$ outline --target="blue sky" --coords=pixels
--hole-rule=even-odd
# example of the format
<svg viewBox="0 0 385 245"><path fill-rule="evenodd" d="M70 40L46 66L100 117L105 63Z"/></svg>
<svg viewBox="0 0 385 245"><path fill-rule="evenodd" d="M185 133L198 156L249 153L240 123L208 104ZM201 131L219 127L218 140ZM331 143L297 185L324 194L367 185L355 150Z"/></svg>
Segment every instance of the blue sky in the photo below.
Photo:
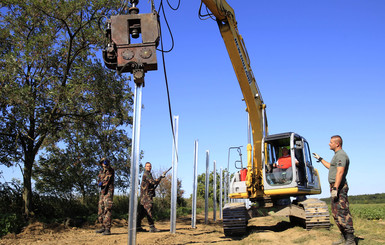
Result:
<svg viewBox="0 0 385 245"><path fill-rule="evenodd" d="M351 195L379 193L385 192L384 183L385 163L381 155L385 134L383 130L385 98L385 0L328 0L318 1L298 0L294 1L278 0L227 0L235 11L239 32L243 36L251 62L251 66L266 105L270 134L292 131L304 136L308 140L312 152L316 152L330 162L333 154L328 145L330 135L339 134L344 138L344 148L351 160L348 181ZM205 173L205 151L210 150L210 170L215 159L218 168L227 166L228 149L232 146L243 146L244 159L246 163L247 119L243 97L216 22L210 19L203 21L198 19L199 0L182 1L178 11L172 11L166 6L166 14L175 42L173 51L165 55L173 115L179 115L179 155L178 174L187 198L192 192L194 141L199 140L198 165L198 174ZM149 161L153 163L153 170L169 168L172 160L172 137L161 56L158 51L159 70L146 73L144 89L140 147L144 152L143 163ZM327 177L328 170L320 164L313 161L321 176L322 193L319 197L329 197ZM162 28L166 50L172 45L162 17ZM19 169L15 168L6 170L1 166L8 181L12 175L19 176ZM149 12L149 1L140 1L138 6L141 13Z"/></svg>

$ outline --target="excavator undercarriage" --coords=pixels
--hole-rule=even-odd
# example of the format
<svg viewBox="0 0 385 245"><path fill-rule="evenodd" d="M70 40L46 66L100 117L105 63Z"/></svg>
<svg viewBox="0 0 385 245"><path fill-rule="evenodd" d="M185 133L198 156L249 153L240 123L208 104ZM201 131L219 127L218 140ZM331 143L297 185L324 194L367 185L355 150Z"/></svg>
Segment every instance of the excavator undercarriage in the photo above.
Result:
<svg viewBox="0 0 385 245"><path fill-rule="evenodd" d="M266 203L265 207L257 207L253 206L247 210L245 202L228 203L224 206L223 213L223 222L224 234L227 236L244 236L247 232L247 228L248 220L255 217L265 216L270 214L271 212L273 216L284 216L289 217L290 222L294 225L300 226L308 230L322 228L330 229L330 218L327 204L323 201L313 198L312 198L299 202L295 201L287 206L276 206L271 203Z"/></svg>

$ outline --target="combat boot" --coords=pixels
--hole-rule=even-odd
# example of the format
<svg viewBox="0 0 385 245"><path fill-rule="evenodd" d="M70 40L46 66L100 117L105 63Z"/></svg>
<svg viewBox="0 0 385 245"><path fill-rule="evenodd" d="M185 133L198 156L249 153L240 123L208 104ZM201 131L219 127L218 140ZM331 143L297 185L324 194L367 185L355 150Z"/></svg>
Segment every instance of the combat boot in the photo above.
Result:
<svg viewBox="0 0 385 245"><path fill-rule="evenodd" d="M111 235L110 229L109 228L105 229L105 231L103 233L103 235Z"/></svg>
<svg viewBox="0 0 385 245"><path fill-rule="evenodd" d="M357 244L355 242L355 237L353 233L347 233L346 236L346 240L345 245L353 245Z"/></svg>
<svg viewBox="0 0 385 245"><path fill-rule="evenodd" d="M154 232L159 232L160 230L156 228L154 227L156 226L150 226L150 231L148 231L153 233Z"/></svg>
<svg viewBox="0 0 385 245"><path fill-rule="evenodd" d="M340 240L333 242L332 245L346 244L345 243L346 241L345 234L341 233L341 237Z"/></svg>
<svg viewBox="0 0 385 245"><path fill-rule="evenodd" d="M102 227L101 229L94 231L97 233L103 233L105 231L105 227Z"/></svg>

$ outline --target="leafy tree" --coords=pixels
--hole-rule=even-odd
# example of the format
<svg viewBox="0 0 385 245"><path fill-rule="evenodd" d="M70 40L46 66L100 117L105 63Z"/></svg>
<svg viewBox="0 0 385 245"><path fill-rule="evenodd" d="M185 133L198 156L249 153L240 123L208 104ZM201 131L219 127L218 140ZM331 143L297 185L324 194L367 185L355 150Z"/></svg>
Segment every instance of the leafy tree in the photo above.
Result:
<svg viewBox="0 0 385 245"><path fill-rule="evenodd" d="M197 196L201 198L205 199L205 189L206 173L201 173L203 174L198 175L197 182L198 182L197 189ZM209 199L213 201L214 193L213 183L214 177L214 173L210 171L209 176ZM220 174L218 171L216 174L216 188L217 192L216 195L217 195L216 199L219 204L220 198ZM222 194L222 198L224 198L224 186L226 182L225 177L228 171L224 170L223 173L223 184L222 189L223 187ZM232 178L233 174L229 177Z"/></svg>
<svg viewBox="0 0 385 245"><path fill-rule="evenodd" d="M160 182L156 190L156 195L161 198L165 200L171 200L171 192L172 180L172 176L171 174L167 174L165 178ZM182 181L179 179L177 179L177 202L179 205L183 205L184 204L184 200L183 197L184 191L182 188ZM163 172L159 172L159 177L162 173Z"/></svg>
<svg viewBox="0 0 385 245"><path fill-rule="evenodd" d="M46 148L47 153L41 155L39 161L34 167L33 176L36 181L35 185L37 190L43 193L69 199L75 194L80 194L83 202L89 197L98 192L96 178L101 167L99 166L97 161L103 154L107 155L115 171L115 187L124 192L128 187L129 181L129 171L128 158L131 147L131 142L124 130L112 130L103 123L103 127L97 125L86 130L78 131L76 135L71 130L69 135L62 140L68 146L64 149L55 146ZM84 131L92 134L90 135L84 135Z"/></svg>
<svg viewBox="0 0 385 245"><path fill-rule="evenodd" d="M113 7L118 6L120 1L110 0L23 0L2 0L0 22L0 163L7 166L18 165L22 169L24 213L28 218L32 213L32 194L31 177L37 155L43 149L47 150L47 156L42 157L41 165L50 164L48 158L67 166L64 162L75 164L75 159L92 162L91 158L83 157L88 153L83 151L89 139L96 130L104 129L93 139L92 144L101 146L92 156L113 156L121 162L122 158L116 156L123 154L111 148L114 141L113 137L121 137L120 133L110 138L111 132L132 122L128 115L131 106L131 93L126 82L126 77L119 77L112 71L106 69L96 57L96 53L100 51L103 40L103 33L98 24L101 16L115 14ZM71 145L71 137L75 139L79 146L61 152L56 144L63 141L65 147ZM55 173L57 177L64 173L63 169Z"/></svg>

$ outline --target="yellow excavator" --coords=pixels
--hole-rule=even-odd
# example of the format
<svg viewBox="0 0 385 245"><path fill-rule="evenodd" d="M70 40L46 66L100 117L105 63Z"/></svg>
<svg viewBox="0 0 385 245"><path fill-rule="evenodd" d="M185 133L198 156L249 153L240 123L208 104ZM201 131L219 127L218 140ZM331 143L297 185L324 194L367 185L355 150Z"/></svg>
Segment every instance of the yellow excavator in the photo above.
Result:
<svg viewBox="0 0 385 245"><path fill-rule="evenodd" d="M234 202L226 204L223 210L223 218L224 234L229 235L240 235L245 233L248 219L252 217L270 210L276 211L276 215L289 216L291 222L299 222L308 229L317 228L330 228L330 221L327 203L314 198L306 200L306 195L321 194L320 180L318 172L312 165L309 145L305 138L293 132L269 135L266 114L266 107L250 66L250 61L242 37L238 32L234 11L225 0L201 0L215 17L230 58L246 103L250 123L252 131L252 141L247 146L247 168L237 172L230 182L229 199L248 199L254 204L247 211L245 203ZM290 167L284 168L275 167L284 148L289 150Z"/></svg>
<svg viewBox="0 0 385 245"><path fill-rule="evenodd" d="M289 216L291 222L301 223L306 229L319 228L330 228L329 212L326 203L315 198L307 199L307 195L321 194L320 180L318 172L312 165L309 145L305 138L293 132L269 135L266 114L266 108L252 71L249 58L242 37L238 32L234 11L225 0L201 0L215 17L234 69L247 107L251 129L251 135L247 149L247 168L242 168L234 174L229 186L229 197L232 201L226 204L223 210L223 225L225 236L241 235L246 233L248 220L253 217L274 210L276 215ZM129 14L113 16L108 21L108 27L106 33L108 44L103 53L104 62L108 68L117 70L119 72L132 72L135 83L143 83L145 71L157 70L156 51L159 41L159 24L158 15L154 9L152 13L146 14L140 14L136 6L139 0L130 0L132 6L129 10ZM248 199L253 204L247 209L245 202L237 202L242 199ZM142 42L132 42L140 33L142 38ZM285 164L279 164L281 158L285 160Z"/></svg>

